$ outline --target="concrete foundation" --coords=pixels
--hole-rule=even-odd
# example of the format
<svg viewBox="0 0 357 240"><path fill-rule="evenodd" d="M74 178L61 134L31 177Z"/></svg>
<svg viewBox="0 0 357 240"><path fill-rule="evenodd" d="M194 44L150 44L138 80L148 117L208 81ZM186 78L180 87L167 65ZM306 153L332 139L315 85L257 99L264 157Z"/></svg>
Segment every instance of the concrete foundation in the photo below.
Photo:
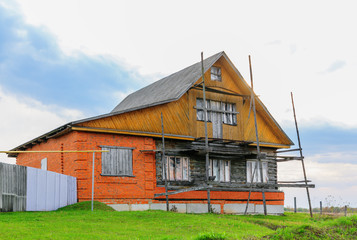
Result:
<svg viewBox="0 0 357 240"><path fill-rule="evenodd" d="M150 205L148 204L131 204L131 211L145 211L150 209Z"/></svg>
<svg viewBox="0 0 357 240"><path fill-rule="evenodd" d="M241 214L245 212L246 204L225 204L224 207L224 213L229 214ZM255 213L255 205L253 204L249 204L248 206L247 213L251 214L254 213Z"/></svg>
<svg viewBox="0 0 357 240"><path fill-rule="evenodd" d="M114 204L108 205L117 211L134 211L157 210L161 210L166 211L166 203L152 203L150 204ZM207 204L199 203L169 203L170 212L171 211L182 213L208 213ZM246 204L224 204L223 213L228 214L243 214L245 210ZM277 215L284 214L284 205L267 205L267 213L271 215ZM263 205L257 204L249 204L248 209L248 214L264 214ZM221 204L212 204L211 206L213 213L221 213Z"/></svg>
<svg viewBox="0 0 357 240"><path fill-rule="evenodd" d="M278 214L276 215L284 214L284 206L282 205L267 205L267 214ZM263 205L256 205L255 208L255 213L260 214L264 214L264 209Z"/></svg>
<svg viewBox="0 0 357 240"><path fill-rule="evenodd" d="M128 211L130 210L129 205L130 204L110 204L112 205L108 205L111 206L114 210L119 211Z"/></svg>

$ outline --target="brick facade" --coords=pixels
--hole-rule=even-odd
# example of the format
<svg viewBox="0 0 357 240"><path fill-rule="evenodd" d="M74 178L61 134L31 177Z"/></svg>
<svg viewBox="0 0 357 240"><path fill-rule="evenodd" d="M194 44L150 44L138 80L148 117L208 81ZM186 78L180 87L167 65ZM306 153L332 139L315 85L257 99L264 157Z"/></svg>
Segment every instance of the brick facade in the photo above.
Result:
<svg viewBox="0 0 357 240"><path fill-rule="evenodd" d="M157 187L156 176L156 166L155 153L142 152L139 150L145 150L156 149L154 138L148 137L101 133L94 133L77 131L73 131L59 137L49 139L45 142L40 143L26 150L32 151L55 150L101 150L101 146L116 146L133 148L133 177L101 176L101 153L95 153L95 194L94 199L109 204L141 204L164 203L164 197L154 199L154 194L164 192L164 188ZM78 197L78 201L86 201L91 199L92 153L23 153L17 155L17 164L20 165L40 168L42 159L47 157L47 166L48 170L72 176L77 177ZM223 205L233 203L245 203L248 196L248 191L211 191L211 203L221 205L221 211L223 214ZM193 191L169 196L170 203L206 203L207 195L206 191ZM284 192L266 192L267 205L284 205ZM251 199L251 203L261 205L262 194L259 192L252 192Z"/></svg>

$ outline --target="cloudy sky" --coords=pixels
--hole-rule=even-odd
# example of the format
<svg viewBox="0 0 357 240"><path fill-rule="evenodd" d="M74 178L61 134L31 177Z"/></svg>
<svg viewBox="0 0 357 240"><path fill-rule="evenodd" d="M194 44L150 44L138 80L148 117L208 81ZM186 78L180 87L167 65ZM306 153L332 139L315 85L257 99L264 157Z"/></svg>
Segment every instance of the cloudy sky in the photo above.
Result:
<svg viewBox="0 0 357 240"><path fill-rule="evenodd" d="M294 93L303 149L306 159L307 175L318 188L311 190L313 204L316 208L320 201L327 203L332 201L330 195L340 205L348 204L357 207L357 115L353 106L357 101L355 90L357 86L357 35L354 30L357 17L353 1L195 1L129 1L107 0L97 1L63 0L59 1L39 0L24 1L0 0L0 150L8 150L67 122L109 112L128 94L158 79L199 61L201 50L206 57L224 50L245 78L249 80L248 55L252 56L255 85L255 90L272 114L292 139L296 141L290 97L290 91ZM303 180L300 162L292 163L279 163L279 176L281 180ZM306 192L302 189L283 189L286 193L286 205L292 206L293 196L297 197L299 206L306 206ZM5 155L0 155L0 161L11 162Z"/></svg>

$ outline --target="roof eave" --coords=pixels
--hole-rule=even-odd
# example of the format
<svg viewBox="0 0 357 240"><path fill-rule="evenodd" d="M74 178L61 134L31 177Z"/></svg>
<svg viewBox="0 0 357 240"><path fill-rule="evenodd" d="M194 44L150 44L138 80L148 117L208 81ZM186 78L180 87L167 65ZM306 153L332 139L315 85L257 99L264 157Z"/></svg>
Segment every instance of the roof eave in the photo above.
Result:
<svg viewBox="0 0 357 240"><path fill-rule="evenodd" d="M27 142L16 147L10 150L11 151L17 151L22 149L26 149L31 147L42 142L46 141L51 138L56 137L63 134L64 133L66 133L66 131L70 131L71 125L72 127L72 122L70 122L44 134ZM8 153L8 157L17 157L17 154Z"/></svg>

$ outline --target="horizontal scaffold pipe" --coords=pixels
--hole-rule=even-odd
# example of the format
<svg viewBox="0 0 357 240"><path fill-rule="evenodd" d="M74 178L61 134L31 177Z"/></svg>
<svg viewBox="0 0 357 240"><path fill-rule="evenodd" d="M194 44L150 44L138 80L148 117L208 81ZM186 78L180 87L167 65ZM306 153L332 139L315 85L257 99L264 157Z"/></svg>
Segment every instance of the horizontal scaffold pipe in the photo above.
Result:
<svg viewBox="0 0 357 240"><path fill-rule="evenodd" d="M109 150L68 150L62 151L58 150L36 151L28 151L24 150L26 151L0 151L0 153L7 153L5 154L14 153L85 153L102 152L109 152Z"/></svg>

